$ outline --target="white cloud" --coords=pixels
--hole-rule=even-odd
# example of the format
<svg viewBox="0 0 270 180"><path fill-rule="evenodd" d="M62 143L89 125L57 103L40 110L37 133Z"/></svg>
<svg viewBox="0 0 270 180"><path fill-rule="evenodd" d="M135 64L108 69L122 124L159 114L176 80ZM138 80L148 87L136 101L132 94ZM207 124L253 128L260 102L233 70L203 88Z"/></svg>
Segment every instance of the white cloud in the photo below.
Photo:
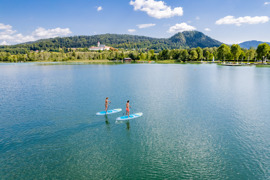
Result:
<svg viewBox="0 0 270 180"><path fill-rule="evenodd" d="M147 28L155 26L157 24L151 24L153 23L149 24L140 24L136 26L141 29L143 28Z"/></svg>
<svg viewBox="0 0 270 180"><path fill-rule="evenodd" d="M208 32L211 31L211 30L212 29L208 28L203 29Z"/></svg>
<svg viewBox="0 0 270 180"><path fill-rule="evenodd" d="M216 21L217 26L218 25L225 24L233 24L237 26L241 26L243 24L254 24L265 23L269 21L269 17L265 16L258 16L252 17L248 16L236 18L233 16L227 16L225 17L220 19Z"/></svg>
<svg viewBox="0 0 270 180"><path fill-rule="evenodd" d="M270 5L270 2L265 2L264 5Z"/></svg>
<svg viewBox="0 0 270 180"><path fill-rule="evenodd" d="M129 34L130 33L133 33L137 31L134 29L128 29Z"/></svg>
<svg viewBox="0 0 270 180"><path fill-rule="evenodd" d="M12 26L8 25L7 25L0 23L0 30L5 30L12 29Z"/></svg>
<svg viewBox="0 0 270 180"><path fill-rule="evenodd" d="M10 45L5 41L4 41L0 43L0 45Z"/></svg>
<svg viewBox="0 0 270 180"><path fill-rule="evenodd" d="M2 40L2 42L1 44L5 43L6 44L13 44L26 42L31 41L35 41L39 39L53 38L55 37L66 36L72 33L69 28L60 28L50 29L38 28L33 32L29 35L24 35L20 33L16 33L16 30L13 30L11 25L0 24L0 40Z"/></svg>
<svg viewBox="0 0 270 180"><path fill-rule="evenodd" d="M168 7L164 1L146 0L136 0L132 1L132 0L130 1L130 5L134 6L134 10L137 11L137 10L145 12L150 16L159 19L166 18L170 18L176 16L182 16L183 14L183 8L181 7L176 7L172 9L169 5Z"/></svg>
<svg viewBox="0 0 270 180"><path fill-rule="evenodd" d="M97 11L101 11L103 9L102 6L98 6L100 7L97 7Z"/></svg>
<svg viewBox="0 0 270 180"><path fill-rule="evenodd" d="M0 31L0 35L10 35L16 33L16 31L11 29L8 29L4 31Z"/></svg>
<svg viewBox="0 0 270 180"><path fill-rule="evenodd" d="M52 38L60 36L66 36L70 34L71 34L71 32L69 28L61 29L62 28L48 29L46 31L46 29L39 27L41 28L38 28L31 34L35 37L40 39L41 38Z"/></svg>
<svg viewBox="0 0 270 180"><path fill-rule="evenodd" d="M168 31L170 33L174 33L186 31L191 31L196 30L196 28L185 23L181 23L179 24L175 24L175 25L170 27Z"/></svg>

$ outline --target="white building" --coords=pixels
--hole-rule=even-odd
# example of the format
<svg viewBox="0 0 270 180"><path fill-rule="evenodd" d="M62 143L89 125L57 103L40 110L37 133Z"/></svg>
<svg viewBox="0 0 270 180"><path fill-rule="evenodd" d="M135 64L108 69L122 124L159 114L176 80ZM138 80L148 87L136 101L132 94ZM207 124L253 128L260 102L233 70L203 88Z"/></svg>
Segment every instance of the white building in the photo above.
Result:
<svg viewBox="0 0 270 180"><path fill-rule="evenodd" d="M97 47L95 47L93 46L89 48L89 50L96 51L101 50L101 51L105 50L109 50L112 48L105 45L99 43L101 42L98 42L97 45Z"/></svg>

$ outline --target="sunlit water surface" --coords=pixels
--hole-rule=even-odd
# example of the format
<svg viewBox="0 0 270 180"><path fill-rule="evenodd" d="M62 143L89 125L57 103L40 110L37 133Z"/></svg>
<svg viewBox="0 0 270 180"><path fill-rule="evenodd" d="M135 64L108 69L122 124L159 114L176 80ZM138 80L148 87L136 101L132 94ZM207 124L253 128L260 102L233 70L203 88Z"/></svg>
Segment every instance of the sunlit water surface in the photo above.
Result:
<svg viewBox="0 0 270 180"><path fill-rule="evenodd" d="M230 67L214 65L168 64L90 65L78 65L0 64L0 179L155 179L270 179L270 68L242 67ZM104 109L104 99L108 96L112 102L109 108L120 108L125 109L125 100L130 100L131 112L144 112L143 117L124 123L116 123L115 119L124 112L107 116L96 116L95 113Z"/></svg>

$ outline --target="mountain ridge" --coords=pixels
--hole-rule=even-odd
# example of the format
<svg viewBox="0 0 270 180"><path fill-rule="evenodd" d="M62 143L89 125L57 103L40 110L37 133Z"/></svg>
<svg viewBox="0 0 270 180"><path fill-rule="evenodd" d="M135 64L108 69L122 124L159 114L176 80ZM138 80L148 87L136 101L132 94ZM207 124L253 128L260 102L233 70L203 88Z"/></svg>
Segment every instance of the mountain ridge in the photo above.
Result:
<svg viewBox="0 0 270 180"><path fill-rule="evenodd" d="M87 48L91 46L95 46L98 41L102 43L115 48L132 49L151 49L158 50L169 49L192 48L199 47L203 48L208 47L217 47L221 45L221 42L210 37L198 31L186 31L177 33L169 38L156 38L144 36L123 34L104 34L88 36L81 36L59 37L47 39L43 39L32 42L28 42L20 44L8 46L11 48L25 48L31 50L55 50L61 48Z"/></svg>
<svg viewBox="0 0 270 180"><path fill-rule="evenodd" d="M252 47L253 48L257 48L257 47L259 44L266 43L270 45L270 42L266 42L254 40L249 40L251 41L245 41L241 43L239 43L240 47L243 48L250 49Z"/></svg>

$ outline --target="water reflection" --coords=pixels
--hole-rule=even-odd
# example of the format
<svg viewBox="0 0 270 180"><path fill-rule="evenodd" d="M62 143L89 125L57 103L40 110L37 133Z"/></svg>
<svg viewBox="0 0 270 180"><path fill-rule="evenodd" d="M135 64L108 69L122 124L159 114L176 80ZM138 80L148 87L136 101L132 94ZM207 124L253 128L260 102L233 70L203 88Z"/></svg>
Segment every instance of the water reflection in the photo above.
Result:
<svg viewBox="0 0 270 180"><path fill-rule="evenodd" d="M128 120L126 124L127 128L125 129L129 130L130 128L130 124Z"/></svg>
<svg viewBox="0 0 270 180"><path fill-rule="evenodd" d="M108 132L110 129L110 123L107 115L105 115L105 122Z"/></svg>

